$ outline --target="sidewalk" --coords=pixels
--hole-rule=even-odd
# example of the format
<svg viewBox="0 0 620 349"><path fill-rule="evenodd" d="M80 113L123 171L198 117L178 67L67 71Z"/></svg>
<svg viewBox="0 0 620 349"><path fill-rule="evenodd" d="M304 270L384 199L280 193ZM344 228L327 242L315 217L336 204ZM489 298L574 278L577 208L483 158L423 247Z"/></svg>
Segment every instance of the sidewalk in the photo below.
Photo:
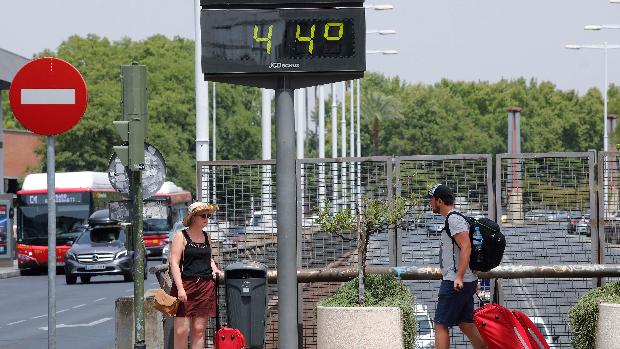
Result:
<svg viewBox="0 0 620 349"><path fill-rule="evenodd" d="M17 260L13 260L13 266L11 267L0 267L0 279L4 279L14 277L20 276L20 273L17 266Z"/></svg>

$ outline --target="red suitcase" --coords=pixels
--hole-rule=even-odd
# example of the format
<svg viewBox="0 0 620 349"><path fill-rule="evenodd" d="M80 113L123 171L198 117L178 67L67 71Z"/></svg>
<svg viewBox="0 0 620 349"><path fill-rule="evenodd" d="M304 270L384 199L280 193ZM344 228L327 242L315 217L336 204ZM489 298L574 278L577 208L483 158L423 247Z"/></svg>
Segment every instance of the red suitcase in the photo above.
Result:
<svg viewBox="0 0 620 349"><path fill-rule="evenodd" d="M216 332L214 336L214 349L247 349L245 337L242 332L238 329L225 326L220 326L219 308L219 304L216 304L216 328ZM218 288L219 290L219 277L216 276L216 303L219 301Z"/></svg>
<svg viewBox="0 0 620 349"><path fill-rule="evenodd" d="M516 310L511 311L515 317L523 327L526 331L531 348L536 349L550 349L550 347L546 340L538 328L531 320L528 316L521 312Z"/></svg>
<svg viewBox="0 0 620 349"><path fill-rule="evenodd" d="M475 324L487 345L488 349L535 349L529 343L528 334L524 327L522 326L510 310L497 304L487 304L482 307L475 310L474 315L474 320Z"/></svg>
<svg viewBox="0 0 620 349"><path fill-rule="evenodd" d="M215 349L246 349L246 343L244 335L237 329L224 326L219 328L216 333L214 339L215 345Z"/></svg>

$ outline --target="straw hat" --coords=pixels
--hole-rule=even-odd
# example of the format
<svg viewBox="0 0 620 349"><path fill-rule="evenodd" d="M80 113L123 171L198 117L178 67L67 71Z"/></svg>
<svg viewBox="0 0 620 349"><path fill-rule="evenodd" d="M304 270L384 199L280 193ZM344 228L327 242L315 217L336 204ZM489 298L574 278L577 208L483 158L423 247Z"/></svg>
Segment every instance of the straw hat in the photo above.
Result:
<svg viewBox="0 0 620 349"><path fill-rule="evenodd" d="M184 226L188 227L192 220L194 215L202 212L206 212L210 216L215 212L219 211L219 207L215 204L209 204L201 202L195 202L188 207L188 212L183 219Z"/></svg>

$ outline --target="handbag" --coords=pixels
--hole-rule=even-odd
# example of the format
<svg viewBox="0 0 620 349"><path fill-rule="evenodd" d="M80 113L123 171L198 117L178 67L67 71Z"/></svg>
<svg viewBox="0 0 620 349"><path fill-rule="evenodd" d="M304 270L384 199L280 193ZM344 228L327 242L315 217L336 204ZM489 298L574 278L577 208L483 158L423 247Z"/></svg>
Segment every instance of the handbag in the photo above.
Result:
<svg viewBox="0 0 620 349"><path fill-rule="evenodd" d="M172 317L176 316L180 301L177 297L172 296L167 293L162 289L160 289L155 292L154 297L154 307L166 315Z"/></svg>

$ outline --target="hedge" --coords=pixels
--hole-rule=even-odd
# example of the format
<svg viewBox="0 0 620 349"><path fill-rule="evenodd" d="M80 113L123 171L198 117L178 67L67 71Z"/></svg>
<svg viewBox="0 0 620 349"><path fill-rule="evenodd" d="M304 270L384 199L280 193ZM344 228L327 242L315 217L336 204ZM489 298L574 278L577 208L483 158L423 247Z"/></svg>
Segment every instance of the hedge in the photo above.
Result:
<svg viewBox="0 0 620 349"><path fill-rule="evenodd" d="M572 337L571 341L574 349L594 349L595 345L596 328L598 323L599 309L598 307L600 303L620 303L620 282L614 282L595 289L584 294L578 302L569 309L569 324Z"/></svg>

